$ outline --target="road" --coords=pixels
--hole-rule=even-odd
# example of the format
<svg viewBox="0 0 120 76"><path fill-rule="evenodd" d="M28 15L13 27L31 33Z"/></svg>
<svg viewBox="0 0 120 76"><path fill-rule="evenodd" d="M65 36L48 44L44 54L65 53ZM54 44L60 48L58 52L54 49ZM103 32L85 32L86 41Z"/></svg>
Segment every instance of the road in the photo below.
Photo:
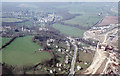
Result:
<svg viewBox="0 0 120 76"><path fill-rule="evenodd" d="M104 51L103 49L99 49L100 41L99 41L97 45L96 52L92 63L88 69L86 70L90 71L86 73L89 74L95 74L102 64L106 58L106 54L105 56ZM102 43L103 44L105 44L107 39L108 33L104 35L104 39Z"/></svg>
<svg viewBox="0 0 120 76"><path fill-rule="evenodd" d="M97 51L96 51L101 59L101 60L104 59L101 62L101 64L100 63L99 61L100 66L99 64L99 68L101 66L102 62L104 61L105 58L106 60L106 55L105 57L103 53L102 55L102 51L104 51L98 48L99 47L99 43L98 41L97 47ZM102 44L105 44L107 40L107 37L109 33L110 32L106 33L104 37L104 42L103 40ZM105 66L104 70L106 70L107 67L110 60L109 58ZM95 71L91 74L95 74L98 69L98 68L93 70Z"/></svg>
<svg viewBox="0 0 120 76"><path fill-rule="evenodd" d="M73 56L72 60L71 65L69 76L72 75L76 74L75 73L75 66L77 54L78 48L76 44L74 39L70 38L69 39L74 41L70 43L75 47Z"/></svg>

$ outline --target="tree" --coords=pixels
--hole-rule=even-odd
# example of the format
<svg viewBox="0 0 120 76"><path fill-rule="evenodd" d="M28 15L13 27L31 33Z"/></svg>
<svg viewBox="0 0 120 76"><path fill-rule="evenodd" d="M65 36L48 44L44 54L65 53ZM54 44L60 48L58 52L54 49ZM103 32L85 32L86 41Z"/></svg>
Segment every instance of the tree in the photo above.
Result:
<svg viewBox="0 0 120 76"><path fill-rule="evenodd" d="M5 63L3 63L2 66L2 73L3 75L7 74L11 74L9 75L13 74L13 71L15 67L14 67L11 65L9 65Z"/></svg>

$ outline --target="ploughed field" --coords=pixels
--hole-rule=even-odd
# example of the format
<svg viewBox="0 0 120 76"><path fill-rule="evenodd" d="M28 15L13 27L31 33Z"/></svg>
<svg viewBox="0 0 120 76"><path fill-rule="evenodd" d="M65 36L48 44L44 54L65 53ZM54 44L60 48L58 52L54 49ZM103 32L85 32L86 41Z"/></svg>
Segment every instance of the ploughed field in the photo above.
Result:
<svg viewBox="0 0 120 76"><path fill-rule="evenodd" d="M102 21L98 26L102 26L107 25L114 24L118 23L118 17L116 16L105 16L103 20Z"/></svg>
<svg viewBox="0 0 120 76"><path fill-rule="evenodd" d="M78 28L64 25L60 24L56 24L58 23L52 25L53 27L54 28L58 30L63 34L68 35L66 36L77 37L82 37L84 32L86 31L84 30L78 29Z"/></svg>
<svg viewBox="0 0 120 76"><path fill-rule="evenodd" d="M21 37L17 38L9 45L3 49L2 50L2 61L8 64L12 65L16 65L20 66L25 65L33 65L41 62L47 60L51 59L52 57L49 52L45 51L38 52L34 52L39 50L38 49L42 48L41 46L37 45L38 44L32 42L32 36L27 36L25 37Z"/></svg>

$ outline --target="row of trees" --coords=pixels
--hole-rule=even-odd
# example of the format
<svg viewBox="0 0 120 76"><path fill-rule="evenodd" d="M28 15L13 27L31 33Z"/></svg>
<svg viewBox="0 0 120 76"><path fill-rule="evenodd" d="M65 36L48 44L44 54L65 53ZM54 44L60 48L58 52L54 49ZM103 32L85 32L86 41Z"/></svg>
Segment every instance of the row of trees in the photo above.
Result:
<svg viewBox="0 0 120 76"><path fill-rule="evenodd" d="M90 39L86 40L82 38L78 38L80 39L76 39L76 40L84 43L88 45L95 46L97 46L98 41L95 41L93 44L93 40Z"/></svg>

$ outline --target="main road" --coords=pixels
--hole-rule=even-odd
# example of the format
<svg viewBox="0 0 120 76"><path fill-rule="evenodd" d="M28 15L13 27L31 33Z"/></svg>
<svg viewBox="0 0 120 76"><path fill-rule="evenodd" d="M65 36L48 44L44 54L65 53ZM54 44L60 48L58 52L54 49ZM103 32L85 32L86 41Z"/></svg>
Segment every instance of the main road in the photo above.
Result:
<svg viewBox="0 0 120 76"><path fill-rule="evenodd" d="M71 41L71 43L74 47L74 52L72 60L71 65L69 76L76 74L75 73L75 66L77 55L78 48L75 42L75 39L69 38Z"/></svg>

